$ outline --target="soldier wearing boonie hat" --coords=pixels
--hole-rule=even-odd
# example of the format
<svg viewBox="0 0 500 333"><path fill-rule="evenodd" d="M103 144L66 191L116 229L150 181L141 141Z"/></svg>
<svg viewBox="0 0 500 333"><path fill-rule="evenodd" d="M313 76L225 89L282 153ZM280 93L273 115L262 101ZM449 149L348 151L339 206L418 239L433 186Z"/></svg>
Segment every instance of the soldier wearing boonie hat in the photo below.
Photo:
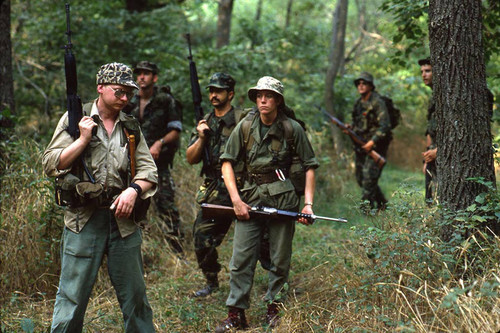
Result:
<svg viewBox="0 0 500 333"><path fill-rule="evenodd" d="M157 169L136 120L121 110L128 102L133 89L138 88L133 79L131 69L124 64L116 62L102 65L96 76L98 97L92 102L83 105L83 116L79 123L80 133L78 138L71 137L67 130L69 118L67 112L61 117L51 141L43 155L44 172L51 177L57 177L72 199L64 212L65 227L62 236L61 269L59 286L55 301L51 332L82 332L85 312L97 274L105 256L108 264L108 272L117 293L124 320L124 332L154 332L151 307L147 299L142 266L141 245L142 241L141 232L137 225L144 223L147 208L141 212L138 205L155 194L158 181ZM133 179L129 160L130 152L121 145L128 140L125 131L136 136L135 162L135 175ZM89 172L78 172L82 167L80 160L84 161ZM90 248L88 239L93 239ZM74 188L68 188L71 183Z"/></svg>
<svg viewBox="0 0 500 333"><path fill-rule="evenodd" d="M217 327L216 332L228 332L235 328L245 328L247 324L245 311L250 305L250 297L261 238L267 227L269 232L270 260L269 281L265 301L268 305L265 320L271 329L277 324L282 303L286 297L286 284L288 280L292 251L292 244L295 227L295 223L270 219L265 221L252 218L249 214L249 207L266 206L284 210L299 211L300 197L290 178L292 161L295 156L299 158L305 171L304 206L300 212L313 215L314 183L315 170L319 165L302 125L285 114L284 87L280 81L270 76L264 76L258 80L257 85L249 89L247 93L250 100L256 103L257 107L238 124L232 133L221 156L223 177L238 219L235 223L232 258L230 268L230 293L226 301L229 316ZM235 179L235 168L241 161L243 165L245 184L237 186ZM309 224L310 221L300 218L299 223Z"/></svg>

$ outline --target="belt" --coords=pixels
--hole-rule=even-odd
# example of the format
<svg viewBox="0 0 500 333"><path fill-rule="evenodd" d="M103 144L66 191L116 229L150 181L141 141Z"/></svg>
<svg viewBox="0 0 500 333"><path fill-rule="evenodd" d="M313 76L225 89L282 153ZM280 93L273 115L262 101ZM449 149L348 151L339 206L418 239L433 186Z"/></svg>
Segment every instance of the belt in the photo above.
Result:
<svg viewBox="0 0 500 333"><path fill-rule="evenodd" d="M276 169L276 170L265 173L248 173L249 181L257 184L258 185L266 184L271 183L278 181L282 181L287 180L285 179L289 177L289 171L286 169Z"/></svg>
<svg viewBox="0 0 500 333"><path fill-rule="evenodd" d="M113 188L111 189L106 190L108 191L103 191L99 196L93 199L95 204L99 207L109 207L113 202L116 196L122 192L122 190L120 189Z"/></svg>

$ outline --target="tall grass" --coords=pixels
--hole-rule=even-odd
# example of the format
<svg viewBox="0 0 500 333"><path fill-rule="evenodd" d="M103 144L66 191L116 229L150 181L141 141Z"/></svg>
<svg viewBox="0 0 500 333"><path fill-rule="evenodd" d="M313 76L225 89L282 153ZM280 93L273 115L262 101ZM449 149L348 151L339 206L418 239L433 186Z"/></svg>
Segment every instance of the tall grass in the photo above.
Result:
<svg viewBox="0 0 500 333"><path fill-rule="evenodd" d="M391 203L389 210L366 216L358 210L360 193L352 175L352 166L324 158L333 152L322 150L322 166L317 173L318 186L315 202L315 214L349 218L348 226L320 221L309 227L297 225L289 287L290 292L281 323L274 332L497 332L500 328L499 273L500 241L487 227L469 229L465 226L477 226L498 201L498 193L494 191L458 216L459 226L451 242L443 242L438 238L441 227L452 222L439 207L427 208L422 204L421 175L389 165L381 179L381 184ZM25 139L16 139L3 146L0 234L0 319L2 332L44 332L50 326L54 297L58 284L60 235L63 227L61 209L54 205L52 182L43 176L40 165L40 156L43 149L38 143ZM158 332L210 332L226 316L225 299L228 293L229 273L227 267L231 255L232 229L220 249L220 261L224 267L220 275L221 290L205 299L195 299L191 297L193 291L203 285L204 279L196 264L190 231L198 207L192 198L200 181L199 169L188 166L181 154L177 158L173 172L177 187L176 193L186 238L187 257L182 261L170 251L161 234L158 220L152 211L149 228L144 233L143 250L149 299L154 311L154 320ZM122 332L122 318L104 263L90 301L85 320L84 332ZM267 274L258 267L252 294L252 306L248 312L251 328L248 332L263 332L268 329L262 324L266 306L263 301L267 283Z"/></svg>

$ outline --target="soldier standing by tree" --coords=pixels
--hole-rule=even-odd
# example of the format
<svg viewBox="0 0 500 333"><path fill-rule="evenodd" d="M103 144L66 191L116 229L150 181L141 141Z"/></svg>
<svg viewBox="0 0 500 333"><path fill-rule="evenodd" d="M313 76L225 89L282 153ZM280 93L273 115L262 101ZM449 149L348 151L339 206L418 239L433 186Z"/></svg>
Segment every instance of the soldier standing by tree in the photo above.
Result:
<svg viewBox="0 0 500 333"><path fill-rule="evenodd" d="M427 117L428 123L426 131L426 151L422 153L424 163L423 167L423 171L425 175L425 200L427 204L431 204L437 199L437 169L436 165L437 147L435 142L436 136L435 102L432 95L429 103ZM424 84L432 89L432 66L429 58L417 60L420 66L421 74Z"/></svg>
<svg viewBox="0 0 500 333"><path fill-rule="evenodd" d="M236 126L227 143L225 151L220 158L223 162L222 167L222 174L238 220L235 224L233 247L233 253L230 264L230 293L226 302L228 309L228 317L217 327L216 332L227 332L234 328L243 328L247 326L245 311L250 306L250 295L258 256L257 251L265 228L269 228L269 239L271 264L269 272L269 284L265 299L268 304L266 321L272 328L279 319L279 306L286 298L287 284L292 252L292 242L295 229L295 222L288 220L266 220L250 218L249 207L262 205L287 210L299 211L300 198L289 176L290 167L295 153L299 158L305 170L305 203L301 213L312 214L315 184L315 168L319 167L314 153L302 127L299 123L285 115L285 103L282 83L274 78L267 76L259 80L256 87L249 89L248 94L249 99L257 104L258 110L250 113ZM244 162L245 183L238 187L235 171L235 167L240 160ZM308 219L300 218L299 223L309 224ZM289 124L291 128L288 138L285 129ZM249 126L249 135L245 135L244 127Z"/></svg>
<svg viewBox="0 0 500 333"><path fill-rule="evenodd" d="M139 121L151 153L158 168L159 182L158 191L154 197L154 201L160 217L163 222L162 228L173 251L179 254L183 253L182 245L183 233L180 227L180 218L178 210L175 204L175 186L170 171L177 150L179 146L180 131L182 130L182 110L180 104L173 97L168 86L159 88L155 85L158 80L158 66L150 61L141 61L135 66L134 71L139 88L139 92L132 99L124 111L135 116Z"/></svg>
<svg viewBox="0 0 500 333"><path fill-rule="evenodd" d="M376 208L379 210L385 209L387 201L378 184L379 179L382 171L372 158L368 157L367 152L374 150L379 153L382 157L386 157L390 141L392 140L391 127L391 121L386 104L380 95L376 92L373 77L369 72L363 72L353 81L361 97L355 103L352 113L352 129L358 135L367 143L363 147L355 146L355 167L356 179L359 185L362 189L362 200L368 200L371 209Z"/></svg>

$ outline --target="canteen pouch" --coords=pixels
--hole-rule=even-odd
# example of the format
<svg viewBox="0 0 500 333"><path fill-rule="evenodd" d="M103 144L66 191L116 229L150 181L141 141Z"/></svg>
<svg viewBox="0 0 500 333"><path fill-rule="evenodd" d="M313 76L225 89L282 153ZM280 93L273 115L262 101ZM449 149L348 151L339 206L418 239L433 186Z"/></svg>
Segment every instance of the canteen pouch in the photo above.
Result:
<svg viewBox="0 0 500 333"><path fill-rule="evenodd" d="M297 155L295 155L292 160L292 161L289 172L289 177L295 189L296 193L300 196L304 194L305 186L305 171L300 159Z"/></svg>
<svg viewBox="0 0 500 333"><path fill-rule="evenodd" d="M65 207L66 206L72 208L81 207L83 204L81 198L78 194L76 190L76 186L81 180L70 172L62 177L57 177L55 180L55 200L57 205Z"/></svg>

